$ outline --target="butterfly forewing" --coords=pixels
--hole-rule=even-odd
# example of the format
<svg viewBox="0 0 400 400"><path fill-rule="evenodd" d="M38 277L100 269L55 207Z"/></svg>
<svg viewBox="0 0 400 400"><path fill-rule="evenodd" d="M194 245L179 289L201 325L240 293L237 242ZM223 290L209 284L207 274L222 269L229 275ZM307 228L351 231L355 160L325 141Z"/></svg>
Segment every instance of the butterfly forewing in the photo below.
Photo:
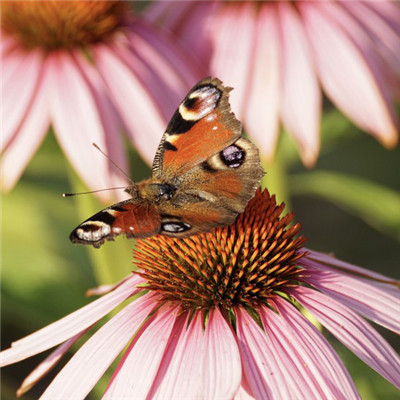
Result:
<svg viewBox="0 0 400 400"><path fill-rule="evenodd" d="M90 244L99 247L106 240L111 240L118 235L124 235L127 237L144 237L154 235L160 231L161 219L157 209L155 206L142 201L138 201L130 199L116 204L101 211L85 221L76 228L70 235L71 242L85 244Z"/></svg>
<svg viewBox="0 0 400 400"><path fill-rule="evenodd" d="M194 86L175 112L162 138L153 163L153 177L159 178L165 175L170 176L177 173L181 174L204 161L228 146L240 137L241 125L230 110L229 99L230 88L225 88L219 79L206 78Z"/></svg>

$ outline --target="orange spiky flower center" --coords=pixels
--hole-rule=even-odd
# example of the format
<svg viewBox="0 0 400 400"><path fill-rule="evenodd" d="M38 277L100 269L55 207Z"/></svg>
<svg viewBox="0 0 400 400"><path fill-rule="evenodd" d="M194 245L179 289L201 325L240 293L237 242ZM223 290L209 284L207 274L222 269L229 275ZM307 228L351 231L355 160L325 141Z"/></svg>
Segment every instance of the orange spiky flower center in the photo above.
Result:
<svg viewBox="0 0 400 400"><path fill-rule="evenodd" d="M220 307L228 310L238 304L254 308L269 301L277 292L284 291L287 287L300 284L303 269L298 266L298 260L307 253L301 248L306 239L297 235L301 229L301 224L289 225L294 216L293 212L281 217L285 204L276 205L275 196L270 196L267 190L259 191L248 204L243 214L239 215L234 223L228 226L216 228L209 232L181 239L177 239L159 235L146 239L138 240L134 256L139 269L135 272L147 280L149 290L157 292L161 297L162 301L174 303L185 310L209 309L213 307Z"/></svg>
<svg viewBox="0 0 400 400"><path fill-rule="evenodd" d="M2 1L1 21L3 30L7 33L17 38L20 43L27 49L38 47L48 50L63 48L71 49L75 47L83 47L107 39L122 25L122 21L128 10L128 4L123 1L65 1L50 0L46 1Z"/></svg>

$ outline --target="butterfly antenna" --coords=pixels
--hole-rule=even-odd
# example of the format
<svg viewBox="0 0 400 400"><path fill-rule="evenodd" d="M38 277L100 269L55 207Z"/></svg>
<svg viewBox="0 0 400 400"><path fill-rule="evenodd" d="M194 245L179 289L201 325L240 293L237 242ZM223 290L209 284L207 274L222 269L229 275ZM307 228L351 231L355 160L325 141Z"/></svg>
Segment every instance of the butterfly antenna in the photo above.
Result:
<svg viewBox="0 0 400 400"><path fill-rule="evenodd" d="M62 196L65 197L70 197L78 195L95 193L104 191L122 189L126 189L126 187L114 187L112 188L101 189L97 190L84 192L72 193L63 193Z"/></svg>
<svg viewBox="0 0 400 400"><path fill-rule="evenodd" d="M92 143L92 145L110 161L114 166L116 168L132 183L132 185L136 187L136 183L131 180L131 179L126 172L121 169L106 153L95 143ZM92 193L94 192L90 192L88 193ZM106 190L108 189L103 189Z"/></svg>

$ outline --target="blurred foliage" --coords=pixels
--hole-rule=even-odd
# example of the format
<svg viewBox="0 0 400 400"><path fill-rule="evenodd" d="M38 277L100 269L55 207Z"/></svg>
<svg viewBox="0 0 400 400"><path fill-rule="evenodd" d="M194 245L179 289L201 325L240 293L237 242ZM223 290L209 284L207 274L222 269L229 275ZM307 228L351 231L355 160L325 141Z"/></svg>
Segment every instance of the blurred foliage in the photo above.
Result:
<svg viewBox="0 0 400 400"><path fill-rule="evenodd" d="M12 341L30 333L86 304L85 290L98 284L115 282L133 269L131 253L135 241L122 239L107 243L99 250L71 244L67 236L77 224L103 207L92 195L63 198L62 192L86 190L67 163L53 136L49 135L27 169L17 187L2 198L2 348L8 347ZM301 164L292 140L286 135L282 136L276 162L265 166L267 173L266 182L272 191L279 190L278 197L287 199L289 207L295 211L297 221L302 222L304 235L308 238L308 246L316 250L334 252L338 257L395 277L399 277L400 233L400 148L388 152L372 138L358 130L336 110L331 110L324 115L321 155L315 168L307 171ZM333 339L329 337L344 360L362 393L362 398L367 400L396 398L398 391ZM3 386L2 399L13 399L15 390L24 376L30 372L45 355L39 355L3 370ZM131 177L136 181L150 176L150 170L131 149ZM23 398L28 399L37 398L57 372L60 367ZM99 398L110 376L109 370L106 376L94 391L91 398ZM395 347L397 339L387 331L379 330Z"/></svg>

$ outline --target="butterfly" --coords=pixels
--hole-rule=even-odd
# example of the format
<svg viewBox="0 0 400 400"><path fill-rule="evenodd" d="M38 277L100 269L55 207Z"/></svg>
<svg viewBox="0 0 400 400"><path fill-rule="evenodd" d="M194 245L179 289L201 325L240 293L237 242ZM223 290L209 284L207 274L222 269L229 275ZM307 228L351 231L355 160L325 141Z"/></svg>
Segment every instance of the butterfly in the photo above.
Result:
<svg viewBox="0 0 400 400"><path fill-rule="evenodd" d="M70 240L75 243L88 244L98 248L107 240L112 240L119 235L124 235L129 238L141 238L159 234L176 237L183 237L210 230L215 227L232 223L238 214L242 212L260 184L263 172L257 147L241 135L241 125L231 110L229 102L229 93L232 89L224 86L218 78L205 78L193 87L177 109L168 125L159 145L153 162L151 178L124 188L131 198L104 209L80 224L70 235Z"/></svg>

